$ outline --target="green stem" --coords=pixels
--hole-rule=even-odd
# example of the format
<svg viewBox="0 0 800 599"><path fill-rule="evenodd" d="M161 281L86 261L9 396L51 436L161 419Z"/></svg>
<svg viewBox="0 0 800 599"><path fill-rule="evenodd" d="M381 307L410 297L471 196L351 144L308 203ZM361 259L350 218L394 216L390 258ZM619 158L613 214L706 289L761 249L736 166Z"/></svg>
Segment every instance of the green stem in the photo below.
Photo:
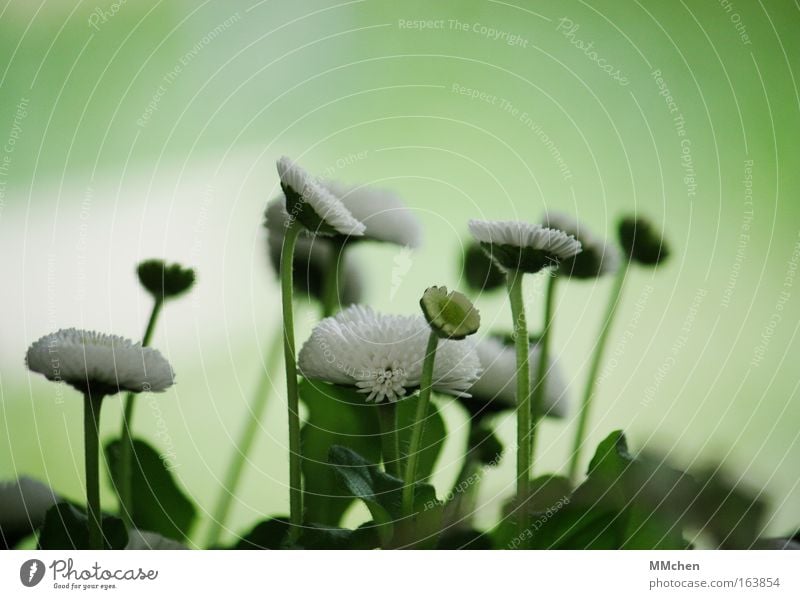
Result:
<svg viewBox="0 0 800 599"><path fill-rule="evenodd" d="M132 515L133 511L132 498L132 476L133 446L132 426L136 395L130 391L125 398L121 432L120 437L120 452L118 490L119 500L119 515L128 529L133 528ZM142 342L142 346L148 346L151 340L159 314L163 305L163 299L155 299Z"/></svg>
<svg viewBox="0 0 800 599"><path fill-rule="evenodd" d="M344 260L344 254L346 246L343 242L331 242L331 261L323 282L323 317L332 316L340 310L340 304L341 284Z"/></svg>
<svg viewBox="0 0 800 599"><path fill-rule="evenodd" d="M282 300L284 353L286 373L289 435L290 501L290 521L289 542L296 541L300 534L302 523L301 457L300 450L300 429L297 369L294 330L293 307L293 260L296 243L302 227L296 220L292 220L286 230L280 260L280 269Z"/></svg>
<svg viewBox="0 0 800 599"><path fill-rule="evenodd" d="M377 404L381 433L382 452L384 467L387 473L398 478L401 476L401 465L400 460L399 437L396 419L397 408L396 403L388 401Z"/></svg>
<svg viewBox="0 0 800 599"><path fill-rule="evenodd" d="M89 549L100 550L104 548L102 528L102 517L99 487L99 431L100 413L103 395L92 397L91 392L86 392L84 398L84 433L85 455L85 474L89 536Z"/></svg>
<svg viewBox="0 0 800 599"><path fill-rule="evenodd" d="M416 481L418 458L431 394L436 352L439 339L435 332L431 330L426 350L421 378L419 398L406 461L404 484L402 498L403 514L409 516L413 514L414 494L414 488Z"/></svg>
<svg viewBox="0 0 800 599"><path fill-rule="evenodd" d="M521 513L517 520L518 534L523 539L528 528L527 500L529 495L530 461L530 442L531 420L530 395L529 341L522 290L523 272L509 272L508 277L508 292L512 313L517 365L517 492Z"/></svg>
<svg viewBox="0 0 800 599"><path fill-rule="evenodd" d="M585 438L586 430L592 401L597 383L597 379L612 325L619 305L626 277L626 268L622 265L617 272L614 286L610 296L609 302L597 343L596 343L588 377L582 400L568 473L570 480L576 481L578 473L582 448Z"/></svg>
<svg viewBox="0 0 800 599"><path fill-rule="evenodd" d="M535 465L536 451L538 437L537 432L538 424L543 414L543 401L546 391L546 382L548 371L550 348L550 341L552 334L556 284L558 275L552 272L547 284L543 330L539 344L540 350L535 381L536 385L532 393L532 401L531 405L532 419L531 437L530 441L531 449L531 474Z"/></svg>
<svg viewBox="0 0 800 599"><path fill-rule="evenodd" d="M216 546L223 528L229 515L232 502L239 484L246 460L252 448L268 402L272 376L282 355L283 348L282 332L276 335L267 357L266 367L262 372L254 395L248 410L244 424L235 447L235 452L229 464L215 508L212 514L211 524L207 534L206 547L211 548Z"/></svg>

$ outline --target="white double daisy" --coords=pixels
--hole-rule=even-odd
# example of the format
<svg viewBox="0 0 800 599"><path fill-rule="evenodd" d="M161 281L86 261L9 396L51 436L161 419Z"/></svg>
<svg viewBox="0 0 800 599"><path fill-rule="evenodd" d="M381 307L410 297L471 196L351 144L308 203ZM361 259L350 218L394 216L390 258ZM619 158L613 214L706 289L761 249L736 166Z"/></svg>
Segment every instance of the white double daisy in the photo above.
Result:
<svg viewBox="0 0 800 599"><path fill-rule="evenodd" d="M402 316L381 314L368 307L356 305L346 309L335 316L324 319L316 325L309 340L304 344L299 357L299 367L302 374L308 378L356 388L367 396L366 401L396 401L419 387L430 329L423 316ZM458 396L465 395L480 375L480 363L473 343L468 339L462 341L444 340L440 342L436 355L432 388L436 391Z"/></svg>
<svg viewBox="0 0 800 599"><path fill-rule="evenodd" d="M141 392L146 391L161 392L174 383L174 373L168 361L155 349L141 345L123 337L70 328L42 337L31 345L26 354L26 362L29 369L40 374L53 381L64 382L83 392L90 391L108 394L124 391Z"/></svg>

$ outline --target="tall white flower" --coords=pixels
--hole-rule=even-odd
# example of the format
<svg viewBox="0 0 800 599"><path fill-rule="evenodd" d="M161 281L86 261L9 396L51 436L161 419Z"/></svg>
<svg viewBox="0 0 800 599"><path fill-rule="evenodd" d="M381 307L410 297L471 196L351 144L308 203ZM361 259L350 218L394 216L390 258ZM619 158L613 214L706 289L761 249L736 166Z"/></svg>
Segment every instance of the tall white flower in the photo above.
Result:
<svg viewBox="0 0 800 599"><path fill-rule="evenodd" d="M312 234L329 235L362 236L365 230L364 224L355 218L337 197L292 160L284 156L277 161L277 168L283 190L286 197L286 210L290 217L299 220Z"/></svg>
<svg viewBox="0 0 800 599"><path fill-rule="evenodd" d="M621 260L619 248L614 243L608 243L594 234L586 227L570 216L559 212L549 212L543 216L543 222L548 226L562 231L574 237L581 243L582 251L571 258L562 261L559 268L559 272L577 278L593 278L616 272L620 265Z"/></svg>
<svg viewBox="0 0 800 599"><path fill-rule="evenodd" d="M467 408L474 413L485 411L489 413L504 410L511 410L517 408L516 393L517 365L514 346L508 345L493 337L486 337L478 342L477 351L483 372L470 390L472 398L464 402ZM564 417L567 413L570 401L566 381L556 359L549 359L548 368L543 398L543 415L554 417ZM540 353L539 344L531 344L529 354L530 363L538 364ZM535 377L531 377L531 389L535 388L537 384Z"/></svg>
<svg viewBox="0 0 800 599"><path fill-rule="evenodd" d="M168 361L156 350L116 335L108 335L95 332L70 328L42 337L31 345L26 354L26 362L29 369L40 374L53 381L64 382L83 392L89 391L106 395L124 390L136 392L149 391L157 392L165 390L174 383L174 374Z"/></svg>
<svg viewBox="0 0 800 599"><path fill-rule="evenodd" d="M299 360L300 371L306 377L341 385L358 387L359 392L367 394L367 401L395 401L419 387L430 327L422 316L401 316L380 314L368 307L356 305L346 309L335 316L324 319L315 327L310 338L301 349ZM480 364L472 342L468 339L462 341L442 340L437 351L432 386L434 390L458 396L466 394L480 374Z"/></svg>
<svg viewBox="0 0 800 599"><path fill-rule="evenodd" d="M519 221L493 221L469 220L469 228L472 235L501 268L507 271L534 273L550 266L556 266L559 262L573 257L581 252L581 243L572 236L562 231Z"/></svg>

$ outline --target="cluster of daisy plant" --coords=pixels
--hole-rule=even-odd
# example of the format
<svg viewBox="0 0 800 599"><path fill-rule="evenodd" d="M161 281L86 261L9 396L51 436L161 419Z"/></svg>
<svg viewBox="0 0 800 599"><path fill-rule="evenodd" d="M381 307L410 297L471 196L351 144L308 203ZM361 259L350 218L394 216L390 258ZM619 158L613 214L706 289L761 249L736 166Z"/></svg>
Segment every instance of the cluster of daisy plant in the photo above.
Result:
<svg viewBox="0 0 800 599"><path fill-rule="evenodd" d="M364 301L370 289L357 261L364 244L392 244L409 253L422 245L422 226L396 193L373 185L352 185L316 177L286 156L276 162L280 193L267 203L264 220L267 260L279 282L281 318L276 330L266 331L266 359L254 376L253 394L233 444L214 447L228 457L224 471L208 483L216 495L207 502L189 494L173 474L169 450L138 435L134 420L138 395L167 392L176 381L170 362L150 344L165 305L190 291L196 279L193 269L147 259L137 267L138 281L153 305L141 341L79 329L64 329L35 341L26 352L26 367L52 381L72 386L84 399L84 500L68 500L44 483L27 477L0 482L0 548L36 545L45 549L171 549L184 548L265 549L686 549L698 546L729 548L796 548L792 533L769 539L762 533L770 512L761 492L746 489L717 465L686 474L651 452L631 453L622 430L608 432L589 458L589 440L598 438L596 411L603 410L599 392L605 350L637 267L662 269L670 253L660 229L637 214L620 219L615 240L604 239L571 215L550 211L534 221L468 220L459 264L461 291L432 280L418 287L418 304L392 306L395 313L382 313ZM283 512L266 515L244 531L233 528L230 517L271 400L282 406L288 438L285 456L272 462L289 465ZM608 302L596 308L597 334L587 355L567 358L558 349L554 332L568 318L558 297L588 280ZM555 472L546 472L537 448L543 427L558 426L571 442ZM101 407L120 392L123 399L115 434L101 440ZM496 294L506 308L488 323L475 306ZM482 507L503 497L499 516L492 524L475 517ZM198 503L212 506L202 535L196 531ZM458 468L437 469L446 443ZM491 498L480 492L489 471L498 483ZM568 373L564 363L586 363L586 378ZM351 508L358 501L370 515L355 523ZM524 293L525 285L541 282L543 296ZM314 315L309 332L295 312ZM506 439L501 424L513 420L515 434ZM114 493L100 493L104 472Z"/></svg>

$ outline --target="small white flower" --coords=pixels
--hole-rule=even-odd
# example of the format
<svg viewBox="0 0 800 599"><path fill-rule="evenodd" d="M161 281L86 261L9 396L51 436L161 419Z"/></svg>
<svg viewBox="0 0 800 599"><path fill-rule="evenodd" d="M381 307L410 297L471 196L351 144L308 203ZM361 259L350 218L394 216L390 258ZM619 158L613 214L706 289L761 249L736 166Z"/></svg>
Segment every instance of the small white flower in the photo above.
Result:
<svg viewBox="0 0 800 599"><path fill-rule="evenodd" d="M325 180L320 183L343 202L345 206L357 220L365 225L364 237L378 241L386 242L415 249L421 245L421 229L420 224L411 211L393 191L366 185L358 186L350 186L334 180Z"/></svg>
<svg viewBox="0 0 800 599"><path fill-rule="evenodd" d="M543 216L543 222L549 227L561 230L580 241L582 249L581 253L568 260L560 265L560 271L578 278L590 278L612 273L617 271L621 261L620 252L616 244L606 242L595 235L586 227L570 216L559 212L549 212Z"/></svg>
<svg viewBox="0 0 800 599"><path fill-rule="evenodd" d="M481 403L487 405L493 402L497 402L493 409L515 409L517 405L516 392L517 369L515 347L506 345L494 337L486 337L478 342L477 351L483 372L470 390L474 403ZM563 417L568 410L569 400L566 382L557 361L551 358L547 367L546 387L543 396L543 415ZM540 350L538 344L530 344L529 362L531 369L531 390L536 387L536 366L539 362Z"/></svg>
<svg viewBox="0 0 800 599"><path fill-rule="evenodd" d="M401 316L380 314L365 306L351 306L335 316L324 319L315 327L309 340L304 344L299 356L299 367L303 376L336 384L357 387L360 393L367 394L367 401L396 401L419 386L430 328L422 316ZM460 341L444 340L439 343L434 367L433 390L458 396L465 395L480 374L480 364L472 342L468 340Z"/></svg>
<svg viewBox="0 0 800 599"><path fill-rule="evenodd" d="M581 250L581 244L572 236L560 230L544 227L540 225L526 223L519 221L483 221L474 219L469 221L469 229L477 241L484 243L503 245L546 251L562 259L570 258L578 254Z"/></svg>
<svg viewBox="0 0 800 599"><path fill-rule="evenodd" d="M174 383L174 374L168 361L156 350L119 336L71 328L63 329L42 338L32 344L26 353L26 362L29 369L43 375L50 380L67 383L81 391L89 390L105 394L111 394L124 390L136 392L149 391L157 392L165 390Z"/></svg>
<svg viewBox="0 0 800 599"><path fill-rule="evenodd" d="M0 482L0 538L0 548L4 541L10 543L29 535L44 522L45 514L49 508L58 503L59 499L55 492L48 486L36 480L23 476L14 481Z"/></svg>
<svg viewBox="0 0 800 599"><path fill-rule="evenodd" d="M337 234L349 236L363 236L366 226L354 217L341 201L331 192L285 155L277 161L277 169L287 201L286 209L289 216L297 219L311 232L315 234L330 235Z"/></svg>

